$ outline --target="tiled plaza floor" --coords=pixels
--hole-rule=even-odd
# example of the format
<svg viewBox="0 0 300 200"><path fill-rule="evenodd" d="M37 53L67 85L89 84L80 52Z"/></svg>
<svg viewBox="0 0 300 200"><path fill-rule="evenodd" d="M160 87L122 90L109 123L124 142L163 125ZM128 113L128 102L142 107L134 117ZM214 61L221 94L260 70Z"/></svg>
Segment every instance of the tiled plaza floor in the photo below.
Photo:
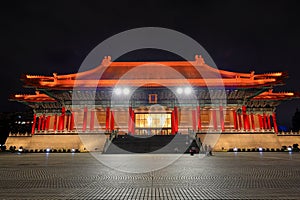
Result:
<svg viewBox="0 0 300 200"><path fill-rule="evenodd" d="M60 153L47 155L43 153L29 154L0 153L0 199L300 199L300 153L289 154L285 152L281 153L274 152L266 153L250 152L248 153L217 153L211 157L200 158L196 156L184 155L170 165L159 170L143 173L128 173L115 170L104 165L88 153L74 154ZM150 156L155 156L157 161L175 155L106 155L113 159L119 159L126 167L126 163L132 163L132 159L137 157L142 162Z"/></svg>

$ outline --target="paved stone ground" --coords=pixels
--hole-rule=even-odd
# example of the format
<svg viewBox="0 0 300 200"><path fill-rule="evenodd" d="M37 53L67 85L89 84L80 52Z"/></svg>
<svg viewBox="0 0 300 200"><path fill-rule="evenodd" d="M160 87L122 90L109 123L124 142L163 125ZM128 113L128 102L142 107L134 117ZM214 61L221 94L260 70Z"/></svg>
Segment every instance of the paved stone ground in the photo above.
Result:
<svg viewBox="0 0 300 200"><path fill-rule="evenodd" d="M217 153L213 156L202 158L197 156L184 155L172 164L160 170L144 173L128 173L117 171L105 166L88 153L74 154L22 154L0 153L0 199L300 199L300 154L296 153L291 154L273 152L261 154L257 152L245 153ZM120 160L126 165L134 155L108 155ZM141 161L151 155L138 155ZM152 155L162 158L173 155Z"/></svg>

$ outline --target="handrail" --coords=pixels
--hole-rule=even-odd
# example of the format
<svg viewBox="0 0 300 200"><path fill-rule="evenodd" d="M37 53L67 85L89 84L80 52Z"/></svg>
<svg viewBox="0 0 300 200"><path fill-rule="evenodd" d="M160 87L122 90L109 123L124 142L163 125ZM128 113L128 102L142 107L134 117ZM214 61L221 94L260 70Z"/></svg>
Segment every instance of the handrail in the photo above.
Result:
<svg viewBox="0 0 300 200"><path fill-rule="evenodd" d="M105 153L109 147L112 142L113 139L117 137L118 133L118 130L113 130L109 136L110 137L106 139L106 141L104 145L103 152Z"/></svg>

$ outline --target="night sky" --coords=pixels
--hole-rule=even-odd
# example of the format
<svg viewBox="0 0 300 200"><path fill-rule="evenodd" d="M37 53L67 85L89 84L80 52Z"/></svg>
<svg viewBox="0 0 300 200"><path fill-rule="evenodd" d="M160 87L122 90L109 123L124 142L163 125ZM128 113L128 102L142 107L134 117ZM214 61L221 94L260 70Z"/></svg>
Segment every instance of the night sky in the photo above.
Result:
<svg viewBox="0 0 300 200"><path fill-rule="evenodd" d="M300 91L299 81L300 73L300 35L298 6L292 1L181 1L103 1L12 1L8 4L2 4L0 8L1 18L1 65L2 73L1 80L0 112L25 110L25 105L8 101L9 95L17 93L27 93L35 91L22 88L22 83L19 79L22 74L52 75L52 73L65 74L77 72L82 61L92 49L104 40L113 35L129 29L149 26L170 28L188 35L200 43L208 52L214 60L219 69L241 72L249 72L253 70L257 73L286 71L290 74L285 86L277 87L275 91ZM291 126L291 119L297 107L300 108L300 100L294 100L283 103L278 108L278 121L280 125ZM124 60L169 60L173 58L153 51L149 53L145 52L125 55Z"/></svg>

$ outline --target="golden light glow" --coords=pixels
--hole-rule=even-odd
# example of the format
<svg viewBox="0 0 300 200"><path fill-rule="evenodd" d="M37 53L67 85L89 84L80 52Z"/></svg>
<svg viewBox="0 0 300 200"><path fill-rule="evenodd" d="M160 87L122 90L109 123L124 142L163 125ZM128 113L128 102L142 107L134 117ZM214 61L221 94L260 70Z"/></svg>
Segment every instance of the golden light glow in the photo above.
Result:
<svg viewBox="0 0 300 200"><path fill-rule="evenodd" d="M140 113L135 115L135 122L136 128L171 128L171 114L169 113L144 113L140 114Z"/></svg>

